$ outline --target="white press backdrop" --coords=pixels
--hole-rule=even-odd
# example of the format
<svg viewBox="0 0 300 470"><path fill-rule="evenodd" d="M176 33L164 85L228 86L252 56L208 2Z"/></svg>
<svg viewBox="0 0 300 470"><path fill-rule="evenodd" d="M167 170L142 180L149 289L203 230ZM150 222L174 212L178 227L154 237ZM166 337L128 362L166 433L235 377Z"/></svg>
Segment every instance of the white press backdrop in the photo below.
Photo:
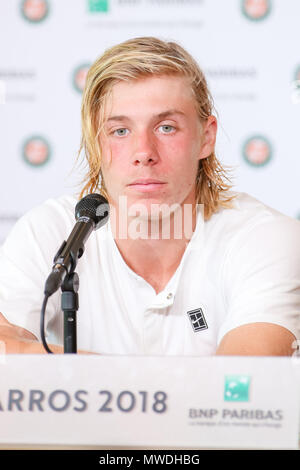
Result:
<svg viewBox="0 0 300 470"><path fill-rule="evenodd" d="M77 191L83 169L75 165L80 138L80 112L81 92L87 68L107 47L136 36L154 36L179 42L196 58L206 75L215 102L219 123L217 154L223 165L234 165L234 189L247 192L288 215L298 218L300 213L300 188L298 184L300 173L300 59L299 34L300 0L0 0L0 150L1 168L0 177L0 243L3 241L11 226L21 214L48 198Z"/></svg>

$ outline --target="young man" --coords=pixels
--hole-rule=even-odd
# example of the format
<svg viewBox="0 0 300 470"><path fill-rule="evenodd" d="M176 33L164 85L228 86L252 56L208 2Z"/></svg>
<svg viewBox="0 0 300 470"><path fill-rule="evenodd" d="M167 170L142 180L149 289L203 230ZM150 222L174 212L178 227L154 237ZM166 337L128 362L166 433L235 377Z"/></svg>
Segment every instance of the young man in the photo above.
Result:
<svg viewBox="0 0 300 470"><path fill-rule="evenodd" d="M99 191L107 197L111 208L110 224L92 233L77 267L80 280L80 309L78 313L78 346L80 350L108 354L195 355L229 354L246 355L290 355L293 351L292 343L299 337L300 291L300 223L269 208L246 194L231 192L225 173L214 152L217 128L211 97L203 74L191 56L177 44L152 38L136 38L109 49L90 68L83 96L82 109L82 144L90 168L81 195ZM44 352L39 340L39 320L45 280L52 266L52 259L62 241L67 238L74 224L74 208L76 201L70 196L48 201L25 216L18 222L1 250L0 269L0 304L1 318L0 335L7 352ZM63 336L59 292L50 298L46 316L48 341L61 345ZM62 352L62 347L51 345L53 352Z"/></svg>

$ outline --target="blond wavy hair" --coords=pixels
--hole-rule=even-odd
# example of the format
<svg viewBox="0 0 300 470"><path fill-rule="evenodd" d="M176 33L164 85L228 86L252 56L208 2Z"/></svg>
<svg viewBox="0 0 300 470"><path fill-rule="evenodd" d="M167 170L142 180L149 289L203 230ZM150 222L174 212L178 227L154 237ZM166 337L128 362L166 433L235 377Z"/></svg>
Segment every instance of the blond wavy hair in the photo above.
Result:
<svg viewBox="0 0 300 470"><path fill-rule="evenodd" d="M154 75L177 75L187 77L195 98L196 106L200 122L204 122L213 113L214 107L213 100L203 73L194 59L188 52L175 42L168 42L152 37L141 37L128 40L109 49L93 63L88 72L83 93L81 110L82 132L80 147L78 155L84 150L85 155L88 165L88 171L83 182L84 186L79 197L89 193L98 192L107 197L105 186L101 173L101 152L99 136L104 127L106 117L105 112L106 104L114 84L120 81L127 81ZM207 158L200 160L196 180L196 203L204 205L204 215L206 220L221 207L231 207L234 196L227 193L232 186L224 168L218 160L214 151Z"/></svg>

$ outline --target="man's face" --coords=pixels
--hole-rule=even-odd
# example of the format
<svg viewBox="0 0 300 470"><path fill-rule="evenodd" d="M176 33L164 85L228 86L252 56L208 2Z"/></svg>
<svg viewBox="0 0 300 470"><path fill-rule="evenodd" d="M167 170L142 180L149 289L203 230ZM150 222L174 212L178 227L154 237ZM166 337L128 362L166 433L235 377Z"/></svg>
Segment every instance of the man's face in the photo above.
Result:
<svg viewBox="0 0 300 470"><path fill-rule="evenodd" d="M207 150L206 124L202 130L195 106L195 100L185 78L177 76L153 76L127 82L119 82L113 86L112 93L107 103L105 133L100 134L100 143L102 151L102 173L110 202L117 206L120 196L127 196L127 208L136 203L143 204L149 212L152 204L186 204L195 202L195 182L199 159L207 157L213 148ZM210 134L210 145L214 145L214 136Z"/></svg>

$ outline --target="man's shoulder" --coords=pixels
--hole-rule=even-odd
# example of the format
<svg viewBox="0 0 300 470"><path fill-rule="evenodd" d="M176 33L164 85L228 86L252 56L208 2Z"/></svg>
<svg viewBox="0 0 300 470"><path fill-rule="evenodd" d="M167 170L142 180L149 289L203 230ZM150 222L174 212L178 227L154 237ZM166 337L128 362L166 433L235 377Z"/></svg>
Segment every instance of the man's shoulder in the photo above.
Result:
<svg viewBox="0 0 300 470"><path fill-rule="evenodd" d="M57 198L50 198L39 204L35 206L25 213L21 218L25 222L31 223L46 224L52 224L64 221L64 223L73 222L75 221L75 206L78 201L75 196L69 195L63 195Z"/></svg>
<svg viewBox="0 0 300 470"><path fill-rule="evenodd" d="M250 195L242 192L232 192L231 194L235 196L232 202L232 208L222 208L212 216L207 225L207 230L206 234L216 241L218 245L222 245L223 250L227 246L235 245L239 241L242 243L250 238L258 243L264 239L268 240L271 237L282 237L282 241L294 240L298 235L300 238L300 221L282 213Z"/></svg>
<svg viewBox="0 0 300 470"><path fill-rule="evenodd" d="M73 226L75 221L74 209L77 202L76 197L69 195L62 195L62 196L45 200L44 202L35 206L22 215L13 227L6 240L5 245L11 242L15 243L16 241L29 240L29 238L40 240L48 240L54 237L54 239L65 237Z"/></svg>
<svg viewBox="0 0 300 470"><path fill-rule="evenodd" d="M276 223L300 227L300 222L297 220L277 210L245 192L235 192L231 191L230 195L234 196L232 203L232 207L228 208L223 207L215 214L211 217L211 225L229 229L231 226L233 230L250 230L255 226L271 222Z"/></svg>
<svg viewBox="0 0 300 470"><path fill-rule="evenodd" d="M71 216L74 220L74 212L75 206L78 201L75 196L69 195L63 195L57 198L50 198L39 204L30 209L23 217L28 219L32 219L38 217L46 218L53 217L65 217L69 218Z"/></svg>

